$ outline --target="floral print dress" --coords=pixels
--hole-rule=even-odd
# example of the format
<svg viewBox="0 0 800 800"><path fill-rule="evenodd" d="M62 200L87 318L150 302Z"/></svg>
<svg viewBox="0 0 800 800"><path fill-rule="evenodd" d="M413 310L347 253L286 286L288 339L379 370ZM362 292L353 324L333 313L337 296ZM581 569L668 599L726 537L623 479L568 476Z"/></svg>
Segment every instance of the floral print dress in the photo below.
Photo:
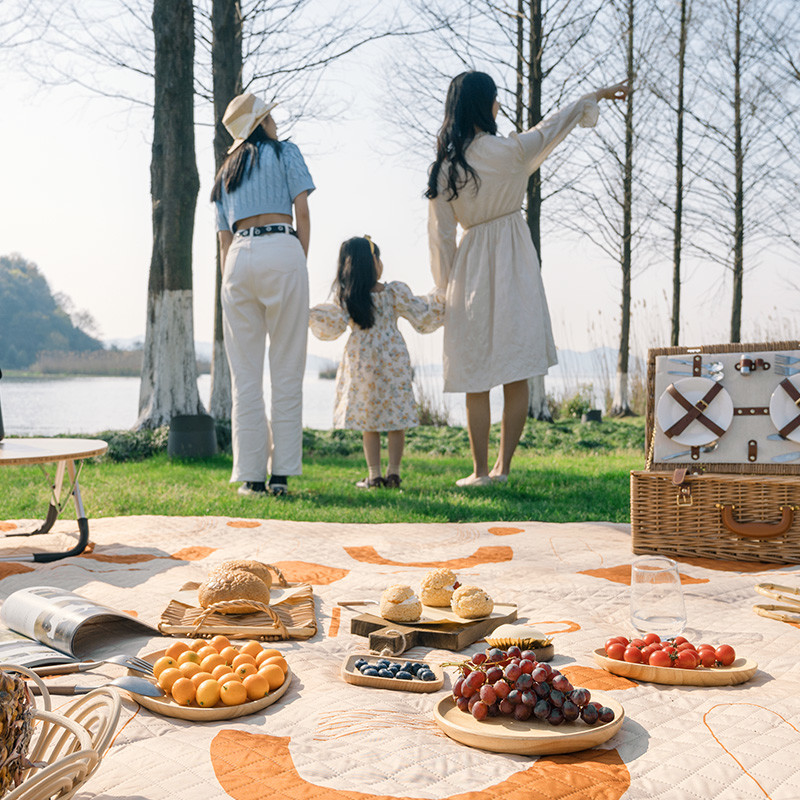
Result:
<svg viewBox="0 0 800 800"><path fill-rule="evenodd" d="M337 374L334 427L370 431L386 431L404 429L418 425L418 418L412 387L412 370L407 346L397 326L397 317L405 317L419 333L431 333L444 323L444 302L436 297L419 297L403 282L391 282L384 285L383 291L373 291L375 325L368 329L363 329L351 320L347 312L335 303L319 304L310 310L310 329L316 337L323 340L337 339L349 326L351 330Z"/></svg>

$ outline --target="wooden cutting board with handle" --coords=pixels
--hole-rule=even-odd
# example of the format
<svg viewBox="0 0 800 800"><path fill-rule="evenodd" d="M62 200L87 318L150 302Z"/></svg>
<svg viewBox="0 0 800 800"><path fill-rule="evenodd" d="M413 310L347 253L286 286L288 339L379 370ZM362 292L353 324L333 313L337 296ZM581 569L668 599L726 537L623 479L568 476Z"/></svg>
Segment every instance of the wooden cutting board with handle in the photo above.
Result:
<svg viewBox="0 0 800 800"><path fill-rule="evenodd" d="M500 625L514 621L517 617L517 606L512 604L496 604L491 616L483 619L433 624L404 624L391 622L373 614L365 613L358 615L351 620L351 633L369 638L369 649L380 653L385 647L397 655L415 646L419 646L458 651L488 635Z"/></svg>

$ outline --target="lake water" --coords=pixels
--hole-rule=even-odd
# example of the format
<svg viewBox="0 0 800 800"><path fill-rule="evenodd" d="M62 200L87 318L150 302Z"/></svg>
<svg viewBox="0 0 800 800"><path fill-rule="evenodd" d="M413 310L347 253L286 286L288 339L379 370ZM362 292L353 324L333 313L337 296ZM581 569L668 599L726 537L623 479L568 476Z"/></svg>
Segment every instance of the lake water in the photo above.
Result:
<svg viewBox="0 0 800 800"><path fill-rule="evenodd" d="M118 430L132 428L138 415L139 377L89 377L18 379L4 377L0 382L0 405L6 436L49 436L57 434L93 434L106 430ZM320 379L316 373L308 372L304 381L303 425L316 429L331 429L336 381ZM463 425L465 418L463 395L445 395L446 402L451 411L451 423ZM210 375L201 375L197 383L202 403L207 407L210 395ZM269 403L269 384L264 388ZM433 384L435 380L426 378L426 382ZM426 392L434 391L426 386Z"/></svg>
<svg viewBox="0 0 800 800"><path fill-rule="evenodd" d="M0 405L6 436L50 436L58 434L95 434L101 431L127 429L133 427L138 415L139 377L17 378L4 377L0 382ZM336 381L319 378L317 372L307 372L304 379L303 426L314 429L331 429ZM466 421L464 394L444 394L442 390L441 366L417 367L418 383L435 408L446 408L452 425L464 425ZM502 413L502 388L498 387L491 391L492 420L499 421ZM201 400L207 408L210 393L210 375L202 375L197 382ZM548 391L561 389L562 379L556 376L546 378ZM265 394L269 405L269 384L265 377Z"/></svg>

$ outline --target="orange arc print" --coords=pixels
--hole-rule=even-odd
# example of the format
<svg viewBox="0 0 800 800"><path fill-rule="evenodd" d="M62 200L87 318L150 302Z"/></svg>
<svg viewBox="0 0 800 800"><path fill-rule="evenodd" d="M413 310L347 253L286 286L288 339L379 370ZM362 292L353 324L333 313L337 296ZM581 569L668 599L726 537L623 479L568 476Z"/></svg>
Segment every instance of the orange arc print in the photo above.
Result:
<svg viewBox="0 0 800 800"><path fill-rule="evenodd" d="M305 780L298 774L289 750L290 738L228 730L223 730L211 741L210 754L215 774L223 790L234 800L368 800L417 800L406 796L383 795L321 787ZM486 789L455 794L442 800L519 800L523 798L541 798L545 800L572 800L579 797L591 797L595 800L619 800L630 787L630 775L616 750L588 750L573 754L539 758L533 765Z"/></svg>
<svg viewBox="0 0 800 800"><path fill-rule="evenodd" d="M342 579L349 574L349 570L309 562L295 561L280 561L273 564L280 569L287 581L294 583L309 583L313 585L328 585Z"/></svg>
<svg viewBox="0 0 800 800"><path fill-rule="evenodd" d="M524 532L524 529L517 528L513 527L492 527L488 528L488 532L496 536L502 536L513 535Z"/></svg>
<svg viewBox="0 0 800 800"><path fill-rule="evenodd" d="M374 547L367 546L361 547L344 547L345 551L355 560L364 563L389 566L436 568L449 568L455 570L468 569L484 563L499 563L513 560L513 549L506 546L488 546L480 547L471 555L465 558L459 558L441 561L415 562L403 562L387 559L379 555Z"/></svg>
<svg viewBox="0 0 800 800"><path fill-rule="evenodd" d="M580 571L579 574L587 575L626 585L630 585L631 581L631 564L618 565L618 566ZM694 578L682 573L680 575L682 585L699 584L708 583L710 579L700 578Z"/></svg>

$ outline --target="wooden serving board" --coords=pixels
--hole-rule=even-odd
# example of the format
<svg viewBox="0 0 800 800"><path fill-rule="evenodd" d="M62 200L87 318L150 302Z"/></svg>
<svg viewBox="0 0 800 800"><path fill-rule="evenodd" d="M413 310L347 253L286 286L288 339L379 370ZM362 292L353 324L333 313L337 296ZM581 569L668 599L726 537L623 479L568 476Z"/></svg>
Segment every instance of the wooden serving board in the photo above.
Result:
<svg viewBox="0 0 800 800"><path fill-rule="evenodd" d="M517 607L513 604L496 604L492 615L483 619L425 625L395 623L375 615L365 613L351 619L351 633L369 638L369 649L379 652L386 648L396 655L416 646L423 646L454 651L458 651L488 635L500 625L517 620Z"/></svg>

